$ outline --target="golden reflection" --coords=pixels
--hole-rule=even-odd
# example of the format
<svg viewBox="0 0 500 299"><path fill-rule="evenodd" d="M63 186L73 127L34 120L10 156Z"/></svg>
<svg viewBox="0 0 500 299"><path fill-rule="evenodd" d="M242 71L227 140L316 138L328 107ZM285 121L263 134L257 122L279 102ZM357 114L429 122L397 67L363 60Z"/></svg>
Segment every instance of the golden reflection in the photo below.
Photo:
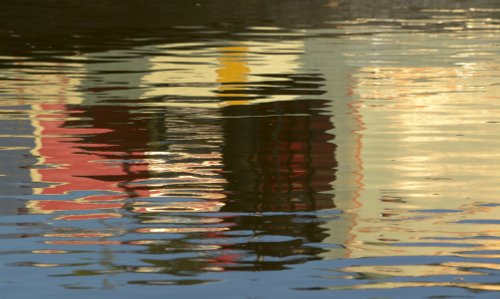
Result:
<svg viewBox="0 0 500 299"><path fill-rule="evenodd" d="M244 85L247 79L247 75L251 69L247 66L246 59L247 61L246 54L249 48L242 46L234 46L232 47L228 47L220 48L219 51L224 56L219 57L219 62L221 66L217 71L217 82L221 84L218 89L220 93L219 96L226 97L245 97L245 92L244 94L245 87ZM233 101L229 101L233 104L247 104L248 102L244 100L237 100Z"/></svg>
<svg viewBox="0 0 500 299"><path fill-rule="evenodd" d="M381 201L384 192L364 191L361 198L362 206L351 211L357 218L351 232L354 237L347 245L351 257L398 255L451 255L468 250L468 245L473 245L475 251L498 249L494 240L463 239L452 241L423 242L423 239L444 236L458 238L497 234L496 226L488 222L482 223L479 219L499 219L499 206L483 206L477 199L487 203L492 195L500 191L491 178L500 174L491 161L496 156L488 147L497 143L491 139L496 133L492 127L485 127L488 119L497 119L499 115L496 110L484 110L478 106L489 104L493 95L499 93L500 89L494 85L493 66L481 63L449 66L402 67L368 66L360 68L355 76L357 83L355 90L362 101L358 112L366 124L366 130L363 135L363 149L364 181L367 189L380 190L391 190L395 194L401 194L401 202ZM471 139L480 129L484 137ZM477 185L488 186L487 190L481 190ZM459 225L465 220L469 221L467 225ZM424 212L431 208L437 211Z"/></svg>
<svg viewBox="0 0 500 299"><path fill-rule="evenodd" d="M336 61L335 68L349 74L349 81L319 64L314 66L324 71L326 79L337 82L338 92L330 95L336 99L332 105L333 117L339 164L335 185L337 194L348 197L351 204L344 204L342 220L327 225L331 235L327 241L343 244L342 250L332 249L323 255L328 258L362 258L396 256L430 256L478 258L485 259L479 262L442 263L437 265L346 266L342 271L393 277L415 277L444 275L465 276L490 274L481 270L498 271L493 261L498 258L498 221L500 217L500 207L496 204L500 190L498 183L500 156L494 149L500 146L497 123L500 116L498 102L500 91L498 76L499 61L491 58L499 51L486 32L467 39L439 40L440 35L418 34L409 36L385 34L353 35L348 37L355 45L337 45L341 48L331 56L342 56L346 61ZM497 285L461 282L454 283L379 283L362 285L358 288L424 287L428 286L459 287L482 290L499 290ZM305 48L320 51L328 48L313 39ZM351 30L375 32L373 26L351 26ZM344 224L346 233L343 239L338 235ZM427 25L426 20L417 21L420 26ZM339 287L348 290L351 286Z"/></svg>
<svg viewBox="0 0 500 299"><path fill-rule="evenodd" d="M448 263L443 263L444 266L466 268L481 269L496 270L500 270L500 264L496 263L490 263L470 262L446 262Z"/></svg>
<svg viewBox="0 0 500 299"><path fill-rule="evenodd" d="M159 205L154 205L150 202L135 202L132 207L132 212L139 213L147 213L170 212L216 212L220 210L225 204L221 202L217 201L200 201L198 202L175 202L167 203Z"/></svg>
<svg viewBox="0 0 500 299"><path fill-rule="evenodd" d="M360 289L384 289L405 288L428 287L453 287L469 289L475 290L492 291L500 291L500 286L495 284L486 284L488 283L481 284L477 283L457 282L380 282L382 283L359 284L360 285L332 287L328 289L337 290Z"/></svg>
<svg viewBox="0 0 500 299"><path fill-rule="evenodd" d="M377 266L379 265L371 266L357 266L347 267L339 269L339 270L347 272L366 273L386 276L407 277L421 277L443 275L486 275L483 273L459 269L464 266L458 264L446 263L447 264L435 265L391 265Z"/></svg>
<svg viewBox="0 0 500 299"><path fill-rule="evenodd" d="M484 253L478 253L474 251L469 251L471 252L465 251L460 251L462 252L454 253L455 256L467 258L479 258L498 259L496 260L500 259L500 254Z"/></svg>

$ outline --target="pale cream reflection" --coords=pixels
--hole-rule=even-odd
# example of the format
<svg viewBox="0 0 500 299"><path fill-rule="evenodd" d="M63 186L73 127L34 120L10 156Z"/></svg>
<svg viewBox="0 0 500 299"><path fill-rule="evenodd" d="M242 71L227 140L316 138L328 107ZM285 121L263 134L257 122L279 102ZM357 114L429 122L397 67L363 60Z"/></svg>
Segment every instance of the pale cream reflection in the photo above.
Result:
<svg viewBox="0 0 500 299"><path fill-rule="evenodd" d="M499 111L495 109L485 110L483 106L492 106L491 96L500 91L493 83L494 79L492 65L459 65L446 67L363 67L357 75L358 86L356 91L363 100L360 112L367 125L363 138L365 146L363 155L365 182L368 189L383 190L378 194L369 190L364 192L363 204L356 212L358 223L355 228L358 239L352 243L353 252L362 255L386 254L399 255L438 255L467 250L463 244L474 244L476 250L491 250L495 243L485 239L481 242L471 239L457 241L457 247L448 241L446 246L428 246L426 239L436 237L473 238L479 235L494 237L498 232L495 225L481 222L465 225L459 223L464 220L499 219L499 206L487 206L481 204L490 202L499 189L493 178L498 177L500 173L492 161L499 160L500 154L491 153L490 148L499 142L495 140L496 130L486 122L500 117ZM404 197L400 203L386 202L379 199L384 195L396 194ZM391 243L415 243L415 245L393 247ZM485 75L485 69L490 70L489 77ZM395 242L381 242L385 238Z"/></svg>
<svg viewBox="0 0 500 299"><path fill-rule="evenodd" d="M383 289L406 288L429 287L451 287L464 288L476 290L491 291L500 291L500 286L493 284L485 284L462 282L383 282L379 283L361 284L351 286L346 286L332 287L327 289L337 290L358 289Z"/></svg>
<svg viewBox="0 0 500 299"><path fill-rule="evenodd" d="M162 106L182 107L219 108L231 105L239 105L252 104L264 102L293 100L296 96L290 95L278 94L262 96L253 92L256 88L267 86L263 82L266 75L294 73L300 66L298 59L303 50L303 42L290 40L277 43L260 42L254 41L236 42L225 47L212 47L208 44L198 49L188 45L184 49L181 44L174 48L167 46L159 46L159 51L163 51L166 55L158 55L150 59L151 67L151 72L143 77L144 86L155 86L146 91L144 98L163 96L168 100L158 104ZM177 99L179 95L186 97L185 101ZM213 100L214 95L228 100L221 99ZM272 80L286 80L286 78L276 78ZM247 88L251 83L252 89Z"/></svg>
<svg viewBox="0 0 500 299"><path fill-rule="evenodd" d="M362 273L368 276L371 275L376 275L381 277L385 276L406 277L424 277L429 276L452 275L485 275L484 273L462 270L463 264L453 264L445 263L447 264L435 265L388 265L380 266L382 265L370 266L356 266L341 268L339 270L346 272Z"/></svg>
<svg viewBox="0 0 500 299"><path fill-rule="evenodd" d="M496 204L500 190L498 183L500 155L495 149L499 147L498 128L500 113L498 74L500 61L491 57L500 51L492 43L482 42L482 48L458 38L444 47L438 36L426 35L426 42L418 46L419 37L401 41L382 34L378 37L362 36L354 37L360 48L346 54L353 66L352 109L351 118L358 118L358 126L361 173L356 196L352 196L353 203L344 216L350 225L343 255L332 252L332 257L358 258L396 256L448 256L498 259L500 206ZM448 262L432 265L395 265L353 266L340 269L341 271L363 273L367 275L420 277L442 275L489 275L482 270L497 270L497 265L486 262ZM358 285L344 288L373 288L451 286L485 290L498 290L496 285L459 282L432 283L422 282L396 283L384 283ZM384 51L394 51L393 61L378 60L376 51L365 58L366 49L379 47ZM446 57L439 57L450 52L451 63L430 63ZM410 56L418 53L427 57L419 62ZM492 39L486 33L479 33L476 38ZM409 55L407 49L421 49ZM339 166L350 160L341 158ZM339 148L345 145L340 141Z"/></svg>

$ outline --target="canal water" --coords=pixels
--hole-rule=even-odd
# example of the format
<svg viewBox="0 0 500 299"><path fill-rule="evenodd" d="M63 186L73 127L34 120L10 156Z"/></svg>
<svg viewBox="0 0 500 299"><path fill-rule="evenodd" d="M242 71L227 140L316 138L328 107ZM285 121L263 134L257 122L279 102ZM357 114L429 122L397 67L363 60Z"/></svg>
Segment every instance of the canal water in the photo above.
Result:
<svg viewBox="0 0 500 299"><path fill-rule="evenodd" d="M499 298L500 283L500 3L496 1L408 1L320 0L298 1L122 1L111 4L106 1L26 1L3 4L0 20L0 298L197 298Z"/></svg>

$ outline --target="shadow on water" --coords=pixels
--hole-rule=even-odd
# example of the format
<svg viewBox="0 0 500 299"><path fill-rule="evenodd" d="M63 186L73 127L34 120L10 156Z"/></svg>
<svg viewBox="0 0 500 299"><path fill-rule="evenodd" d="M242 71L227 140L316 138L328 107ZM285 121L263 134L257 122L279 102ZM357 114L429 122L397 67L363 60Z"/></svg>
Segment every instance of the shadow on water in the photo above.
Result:
<svg viewBox="0 0 500 299"><path fill-rule="evenodd" d="M268 38L276 40L286 39L289 30L311 28L323 28L336 21L362 19L375 25L400 22L406 19L432 19L427 10L439 10L435 14L446 14L446 10L466 10L470 17L494 17L496 12L484 8L496 7L499 3L494 0L463 1L441 0L436 1L420 0L388 0L380 1L358 0L283 0L257 1L235 0L205 1L187 0L180 3L173 1L148 1L130 0L113 3L106 1L67 1L63 3L52 0L42 2L28 0L24 1L10 1L4 4L0 14L0 41L2 45L1 53L10 55L31 56L46 60L58 60L60 55L72 55L76 53L94 52L125 48L133 46L162 43L173 43L211 39L247 39L242 33L257 39ZM460 21L452 20L440 21L434 28L427 26L421 29L418 25L413 29L442 30L450 25L458 26L465 25ZM259 27L278 28L282 29L270 34L262 34ZM411 29L411 25L400 24Z"/></svg>

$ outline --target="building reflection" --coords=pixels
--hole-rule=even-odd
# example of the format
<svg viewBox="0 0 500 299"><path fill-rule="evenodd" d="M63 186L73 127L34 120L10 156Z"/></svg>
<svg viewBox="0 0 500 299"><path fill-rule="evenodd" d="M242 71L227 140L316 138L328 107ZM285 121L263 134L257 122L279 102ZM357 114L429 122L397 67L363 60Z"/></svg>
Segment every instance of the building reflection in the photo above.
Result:
<svg viewBox="0 0 500 299"><path fill-rule="evenodd" d="M322 249L304 246L308 242L321 242L329 235L319 225L320 221L315 221L316 216L296 216L296 212L329 209L334 207L331 185L335 178L335 169L336 163L334 154L335 146L331 143L332 135L326 132L332 128L329 116L320 114L325 102L313 100L298 100L262 104L253 106L236 106L228 107L223 111L227 117L224 124L225 134L223 155L224 167L224 176L227 181L227 199L221 211L234 212L248 212L254 215L234 218L234 226L230 228L235 231L253 231L255 241L229 247L245 251L253 257L253 262L246 260L246 264L253 270L281 268L286 264L285 260L291 263L317 258ZM285 236L291 239L282 242L278 241ZM233 265L234 269L243 265Z"/></svg>
<svg viewBox="0 0 500 299"><path fill-rule="evenodd" d="M189 136L197 136L194 130L204 132L218 132L222 138L212 145L218 145L221 156L220 165L216 171L224 182L224 189L220 190L222 197L208 207L208 203L181 203L136 205L134 209L150 209L151 213L139 215L143 223L204 223L204 226L152 228L147 231L170 233L190 231L196 233L174 242L153 242L149 249L155 252L182 252L192 249L208 250L206 264L185 259L177 261L149 260L155 267L168 271L179 268L173 264L192 265L190 271L209 270L213 271L240 270L282 269L286 264L302 262L317 258L322 249L304 246L308 242L320 242L327 236L314 215L297 216L295 212L334 208L331 183L335 179L335 165L333 137L329 132L333 127L329 116L323 113L327 102L314 100L300 100L300 96L309 93L313 95L320 92L322 77L292 75L294 69L298 68L297 59L288 53L276 57L280 62L281 74L275 73L262 61L268 59L253 53L269 51L274 47L266 44L248 44L219 48L218 68L216 72L216 81L220 84L215 90L218 103L223 103L223 107L212 111L206 110L214 104L184 103L197 108L197 113L217 116L219 129L206 130L202 123L183 131ZM184 95L208 94L198 87L189 90L183 85ZM161 213L175 210L189 213L177 217L184 219L166 217ZM195 212L224 212L210 217L194 217L190 213ZM294 49L287 45L279 45L284 49ZM267 216L268 212L285 213ZM162 64L169 63L163 58ZM173 88L167 85L166 90Z"/></svg>
<svg viewBox="0 0 500 299"><path fill-rule="evenodd" d="M324 241L343 245L346 249L341 252L334 250L321 254L328 258L361 258L397 256L403 260L408 257L423 256L429 257L446 256L497 258L498 245L493 231L499 208L493 203L498 190L497 185L492 179L498 171L490 162L499 160L497 155L490 152L496 131L486 125L497 116L497 111L479 108L495 104L494 97L499 91L494 82L496 65L478 58L471 63L469 58L483 55L481 51L497 51L488 46L479 51L474 45L490 38L488 31L474 34L474 42L457 39L444 40L424 34L405 39L393 37L384 41L375 36L360 38L356 44L358 53L346 43L332 54L336 57L353 57L335 62L340 73L335 73L332 67L319 65L318 61L329 61L324 57L303 57L308 64L320 68L328 83L336 82L327 89L335 92L334 111L344 111L333 116L335 124L343 124L335 132L339 163L335 188L345 181L344 188L349 192L336 191L336 202L346 213L342 221L327 223L324 227L329 229L329 237ZM495 269L494 264L473 262L453 262L419 265L365 265L346 267L338 270L369 278L388 277L393 278L477 275ZM360 285L358 288L425 287L424 281L404 284L382 282L368 285ZM324 49L319 53L326 53L327 40L315 39L306 44L306 49ZM371 50L384 57L389 52L399 54L382 62L366 56ZM403 48L409 44L426 44L413 50L419 54L409 55ZM494 289L491 285L474 285L465 283L456 285L467 288ZM351 148L350 155L341 154L346 148ZM463 23L475 23L464 16ZM341 75L351 78L343 81ZM345 233L335 235L340 229ZM445 282L448 286L456 284Z"/></svg>
<svg viewBox="0 0 500 299"><path fill-rule="evenodd" d="M121 51L92 54L85 58L95 62L79 66L84 78L43 75L56 88L47 92L59 95L52 102L31 104L33 114L30 121L36 136L32 153L38 159L37 166L30 169L31 180L49 185L32 189L41 199L30 200L26 206L31 213L53 214L57 220L91 220L127 217L134 220L133 234L141 236L129 241L117 241L115 233L71 231L47 233L45 243L53 245L142 245L145 253L204 252L204 259L181 258L177 260L151 259L137 271L157 271L169 273L206 271L278 269L311 259L394 255L435 254L437 247L406 246L404 250L380 246L381 242L410 242L415 223L407 220L396 228L384 223L385 219L404 219L400 211L415 209L403 201L424 196L412 177L430 175L445 178L440 156L415 156L415 152L425 152L419 140L411 139L411 135L426 136L426 131L419 131L419 108L432 112L426 123L437 127L443 124L441 107L428 101L449 102L448 94L466 86L462 79L435 82L440 92L431 92L420 81L429 81L437 75L474 80L479 69L488 69L487 65L439 66L369 66L361 66L340 58L354 50L347 46L335 48L336 61L316 53L332 54L328 40L317 38L303 43L295 41L277 46L262 42L235 42L223 47L195 46L209 52L203 59L190 57L192 49L165 47L170 55L129 57ZM379 117L389 120L383 126L399 133L392 135L394 146L404 145L397 154L411 163L385 168L386 178L379 177L380 167L368 153L390 156L393 152L363 135L366 126L376 129ZM405 101L404 106L395 105L390 118L365 103L372 100ZM468 199L455 200L457 208L473 215L491 215L496 207L467 206ZM336 221L325 221L308 211L338 208L347 212ZM444 191L453 183L446 180L430 180L424 185ZM342 244L345 248L328 250L306 245L310 243ZM430 223L419 227L428 229L418 238L435 237ZM375 81L395 86L390 92L381 92ZM18 90L19 96L28 98L41 90ZM451 236L468 230L456 226L457 232L442 224ZM449 207L449 201L441 200L432 205L443 209ZM385 186L388 191L374 192L365 186ZM141 47L138 52L159 51L159 47ZM490 87L484 94L485 102L494 96ZM114 62L96 63L96 59L114 58ZM281 62L276 68L268 68L272 59ZM497 248L490 242L485 242L484 249ZM446 215L443 221L462 221ZM372 47L367 37L361 46ZM463 158L460 165L474 165ZM489 225L477 225L485 233ZM461 197L456 193L447 198ZM495 116L484 111L483 116Z"/></svg>
<svg viewBox="0 0 500 299"><path fill-rule="evenodd" d="M100 255L94 270L81 269L81 264L64 264L74 276L130 272L191 276L208 271L244 271L277 270L316 259L407 257L424 257L498 258L498 244L494 228L498 214L496 178L498 156L490 150L497 147L496 131L484 125L498 123L494 103L499 93L495 78L497 66L489 57L496 50L491 44L491 30L481 31L480 22L449 18L476 30L474 38L483 38L480 52L472 39L453 45L455 51L434 43L438 34L411 34L411 42L391 31L379 36L365 22L377 23L376 17L389 16L395 32L399 26L426 28L426 20L406 22L400 14L423 15L424 10L385 10L385 5L365 6L366 1L328 1L328 6L367 19L352 22L332 21L330 29L286 31L277 27L250 27L233 31L239 40L186 39L181 28L172 38L183 40L177 43L135 46L118 37L100 51L39 65L29 60L16 66L20 71L9 87L28 116L17 123L19 131L6 142L18 142L20 135L34 135L18 143L19 148L1 152L0 176L11 173L3 182L9 199L1 205L0 214L48 214L57 222L38 235L48 248L31 251L35 254L71 254L71 247ZM418 265L352 265L337 270L356 274L364 279L482 275L497 268L494 263L459 260ZM388 288L393 287L457 286L488 290L488 285L448 282L379 282L366 287ZM295 35L296 39L273 41L263 39L245 40L244 34L266 35L262 31ZM131 247L146 258L130 262L127 250ZM432 31L451 24L438 17L431 22ZM35 267L58 267L58 263L26 262ZM91 52L102 38L86 37ZM26 157L23 168L12 161L21 154ZM28 185L12 187L18 180L31 181ZM26 205L15 196L30 195ZM333 208L344 213L330 218ZM17 121L3 121L11 129ZM415 48L416 41L429 48Z"/></svg>
<svg viewBox="0 0 500 299"><path fill-rule="evenodd" d="M239 43L217 48L201 62L194 55L185 56L192 49L178 50L178 55L139 56L133 57L120 51L90 54L83 59L93 62L84 65L84 74L78 83L58 87L63 91L55 102L33 106L36 112L32 124L36 129L36 154L40 166L33 170L33 178L51 185L34 190L40 199L30 200L26 205L31 213L53 214L56 220L99 221L127 216L135 221L134 234L142 236L128 242L114 239L123 231L117 227L111 231L63 229L45 234L45 244L56 246L125 245L142 245L146 253L202 252L205 258L153 259L145 261L150 264L132 271L142 272L153 271L175 274L205 271L279 269L289 264L318 258L323 249L305 246L307 242L321 243L328 235L316 216L306 212L335 208L331 186L335 179L335 147L331 132L334 127L327 112L327 101L310 99L322 93L322 75L297 75L302 44L296 40L278 46L260 42ZM142 47L138 51L159 51L158 47ZM270 68L269 63L274 60L280 61L279 66ZM66 90L71 92L71 101L65 102Z"/></svg>
<svg viewBox="0 0 500 299"><path fill-rule="evenodd" d="M143 161L149 135L156 133L148 120L134 119L133 109L125 106L93 105L100 96L107 91L112 92L111 96L118 97L126 93L133 97L138 95L134 90L140 77L123 75L106 76L107 67L117 70L121 68L134 69L143 68L147 60L131 59L124 63L85 65L85 77L77 82L66 80L57 85L60 91L58 98L51 103L37 104L32 107L38 113L32 123L36 130L37 147L34 152L39 159L38 164L43 166L32 169L34 179L51 184L50 187L35 189L37 195L65 195L71 199L31 200L27 205L33 213L59 213L58 220L84 220L122 217L118 210L122 207L126 198L141 196L147 196L147 192L126 188L125 182L142 177L148 177L147 163ZM92 59L91 55L81 60ZM120 53L107 53L112 56ZM80 90L76 96L74 90ZM105 73L99 77L98 72Z"/></svg>

